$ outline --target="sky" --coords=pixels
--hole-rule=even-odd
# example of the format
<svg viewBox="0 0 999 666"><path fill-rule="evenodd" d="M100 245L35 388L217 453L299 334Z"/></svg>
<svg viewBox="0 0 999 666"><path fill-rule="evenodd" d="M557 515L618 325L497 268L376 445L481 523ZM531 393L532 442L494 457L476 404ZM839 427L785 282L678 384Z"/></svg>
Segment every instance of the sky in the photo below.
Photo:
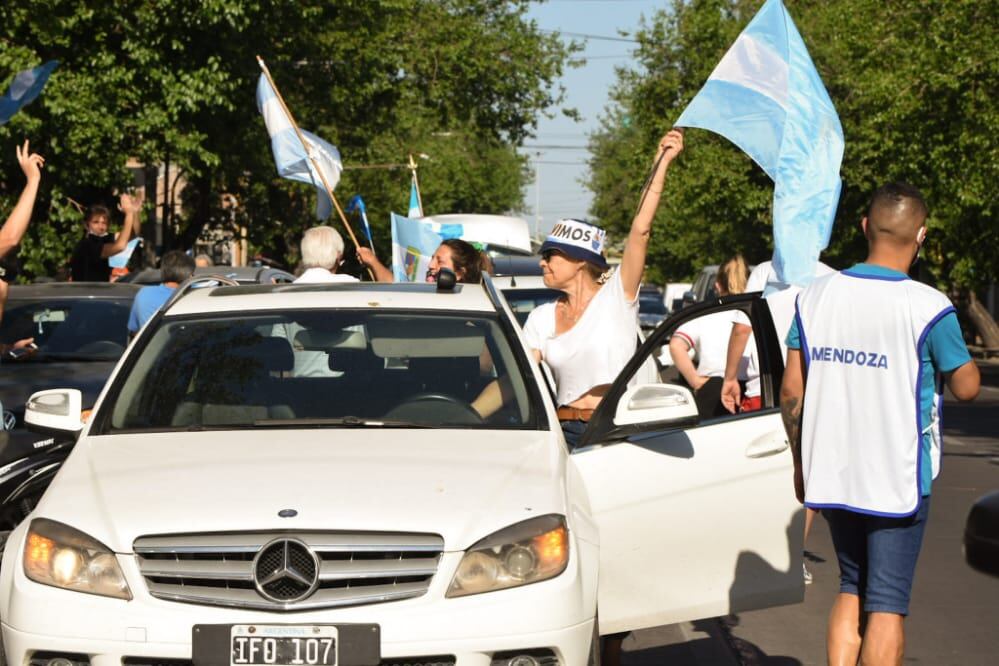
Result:
<svg viewBox="0 0 999 666"><path fill-rule="evenodd" d="M560 81L567 91L563 106L577 109L583 118L578 123L559 113L553 118L540 118L536 138L527 140L521 152L530 158L532 168L538 176L524 191L525 210L518 213L530 223L533 233L539 223L541 233L547 233L558 219L565 217L588 218L592 194L581 182L587 175L588 135L599 127L599 118L609 102L609 91L616 79L615 68L632 66L631 54L636 45L620 35L620 30L632 35L637 29L644 14L647 18L668 5L668 0L549 0L543 3L533 2L527 17L536 21L540 29L561 32L566 40L584 41L586 47L579 55L587 59L585 66L567 69ZM579 35L594 35L585 40Z"/></svg>

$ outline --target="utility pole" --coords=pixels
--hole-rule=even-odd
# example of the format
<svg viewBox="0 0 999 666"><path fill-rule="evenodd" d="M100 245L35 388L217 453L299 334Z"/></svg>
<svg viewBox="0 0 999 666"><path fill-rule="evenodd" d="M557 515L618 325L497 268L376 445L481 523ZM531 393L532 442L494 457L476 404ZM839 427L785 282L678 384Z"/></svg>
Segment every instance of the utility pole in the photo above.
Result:
<svg viewBox="0 0 999 666"><path fill-rule="evenodd" d="M535 231L534 235L536 240L540 242L541 236L540 228L542 219L540 205L541 174L540 173L540 157L542 153L540 151L535 153L536 158L535 163L536 190L535 205Z"/></svg>

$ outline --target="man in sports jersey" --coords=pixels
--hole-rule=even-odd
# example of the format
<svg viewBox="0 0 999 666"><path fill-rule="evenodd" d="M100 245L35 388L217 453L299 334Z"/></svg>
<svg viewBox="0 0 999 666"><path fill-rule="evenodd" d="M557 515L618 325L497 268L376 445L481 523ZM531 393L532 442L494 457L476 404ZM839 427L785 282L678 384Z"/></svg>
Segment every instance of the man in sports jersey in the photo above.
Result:
<svg viewBox="0 0 999 666"><path fill-rule="evenodd" d="M817 279L799 294L787 342L787 362L781 390L781 407L794 458L796 496L809 508L821 510L828 521L840 568L841 587L828 620L827 648L828 664L901 664L904 644L903 620L907 614L913 575L929 510L931 483L939 471L943 380L959 400L973 400L979 392L979 372L967 352L953 307L945 295L906 276L925 236L927 209L919 190L904 184L886 184L876 192L861 225L870 246L866 262Z"/></svg>

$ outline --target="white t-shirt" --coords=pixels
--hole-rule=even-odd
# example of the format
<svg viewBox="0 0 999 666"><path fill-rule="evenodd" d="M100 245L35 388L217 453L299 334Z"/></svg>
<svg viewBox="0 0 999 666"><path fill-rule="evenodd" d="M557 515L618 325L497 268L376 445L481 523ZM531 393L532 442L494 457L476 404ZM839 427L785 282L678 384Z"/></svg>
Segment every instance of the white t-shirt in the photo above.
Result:
<svg viewBox="0 0 999 666"><path fill-rule="evenodd" d="M294 365L293 376L298 377L324 377L339 376L343 374L329 369L329 354L323 351L304 350L297 346L295 336L304 328L296 323L274 325L272 335L287 338L293 349L294 355ZM323 268L308 268L293 283L351 283L360 281L351 275L333 273Z"/></svg>
<svg viewBox="0 0 999 666"><path fill-rule="evenodd" d="M731 311L721 311L699 317L680 326L674 334L682 339L697 352L697 375L707 377L724 377L728 346L732 328L733 319ZM738 373L739 379L746 379L750 359L748 355L743 356Z"/></svg>
<svg viewBox="0 0 999 666"><path fill-rule="evenodd" d="M307 269L293 282L297 283L336 283L359 282L358 278L347 274L333 273L326 269L313 267Z"/></svg>
<svg viewBox="0 0 999 666"><path fill-rule="evenodd" d="M587 393L594 387L612 383L635 353L638 341L638 298L629 301L624 293L619 270L615 270L613 274L597 292L579 319L571 329L556 336L556 302L540 305L530 313L523 329L529 347L538 350L551 370L556 386L556 397L558 405L568 405Z"/></svg>
<svg viewBox="0 0 999 666"><path fill-rule="evenodd" d="M787 357L786 339L794 314L795 300L802 288L795 285L779 282L771 261L765 261L755 267L747 281L746 292L762 291L770 310L780 346L782 362ZM754 335L751 334L747 342L747 352L750 357L745 395L751 397L760 396L759 372ZM815 278L836 272L821 261L816 263ZM739 323L749 326L750 322L744 313L737 311L732 323Z"/></svg>

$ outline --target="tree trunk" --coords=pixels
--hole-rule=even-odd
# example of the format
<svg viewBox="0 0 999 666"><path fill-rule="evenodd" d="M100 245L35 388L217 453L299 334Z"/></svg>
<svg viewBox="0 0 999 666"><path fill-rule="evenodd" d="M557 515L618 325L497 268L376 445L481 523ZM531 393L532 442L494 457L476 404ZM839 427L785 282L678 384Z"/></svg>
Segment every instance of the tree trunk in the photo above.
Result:
<svg viewBox="0 0 999 666"><path fill-rule="evenodd" d="M968 290L969 299L966 313L975 326L983 342L983 346L987 348L999 348L999 327L988 311L981 303L973 290Z"/></svg>

